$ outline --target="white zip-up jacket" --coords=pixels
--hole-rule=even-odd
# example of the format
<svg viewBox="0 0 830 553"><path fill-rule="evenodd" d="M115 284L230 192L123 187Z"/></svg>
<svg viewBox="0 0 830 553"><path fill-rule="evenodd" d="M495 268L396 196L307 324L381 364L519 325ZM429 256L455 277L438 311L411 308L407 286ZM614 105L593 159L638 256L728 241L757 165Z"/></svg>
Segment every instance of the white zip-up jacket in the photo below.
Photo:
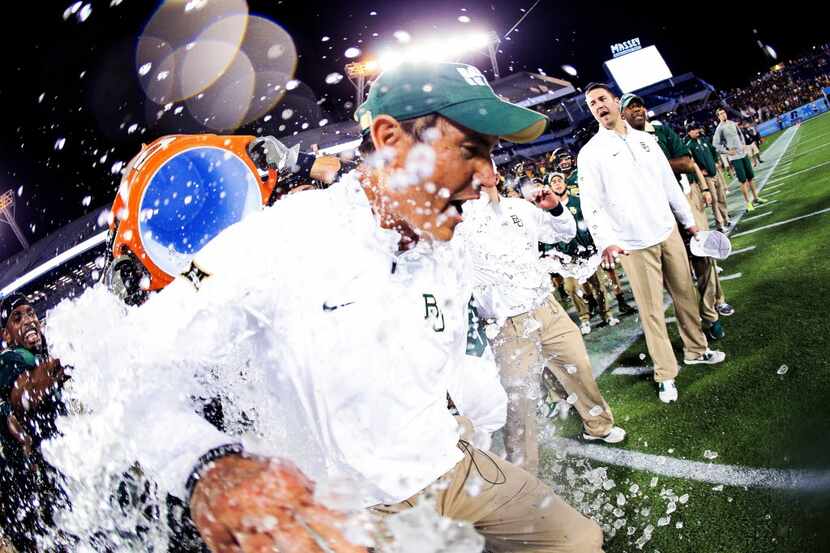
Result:
<svg viewBox="0 0 830 553"><path fill-rule="evenodd" d="M92 414L60 420L64 436L47 446L49 459L70 477L91 483L106 467L117 474L137 460L145 473L165 491L182 497L186 479L200 456L213 447L243 440L250 451L292 460L323 489L339 489L361 506L402 501L428 486L463 458L458 446L459 427L447 408L448 391L462 415L469 417L478 430L494 431L504 424L507 400L494 363L465 355L468 300L471 294L464 255L452 243L421 243L408 253L397 254L399 234L379 228L355 172L327 190L296 194L228 228L196 255L196 264L209 275L198 288L182 277L140 307L125 310L100 287L88 291L77 300L59 305L50 315L51 348L65 362L82 368L73 375L73 394ZM221 397L229 430L221 433L196 414L197 398ZM252 420L252 424L234 425L236 417Z"/></svg>
<svg viewBox="0 0 830 553"><path fill-rule="evenodd" d="M648 248L667 239L676 224L675 217L686 229L695 225L694 220L688 203L665 156L653 135L632 128L626 123L626 135L601 127L597 134L583 147L578 156L580 195L583 213L590 231L600 252L613 244L629 251Z"/></svg>
<svg viewBox="0 0 830 553"><path fill-rule="evenodd" d="M458 227L455 240L463 242L474 270L475 284L473 293L480 317L494 319L500 325L509 317L528 312L540 306L552 290L550 276L540 260L539 242L552 243L571 240L576 234L576 224L572 215L567 209L563 209L561 215L555 216L520 198L500 198L499 203L492 203L484 193L479 200L466 203L464 207L464 222Z"/></svg>

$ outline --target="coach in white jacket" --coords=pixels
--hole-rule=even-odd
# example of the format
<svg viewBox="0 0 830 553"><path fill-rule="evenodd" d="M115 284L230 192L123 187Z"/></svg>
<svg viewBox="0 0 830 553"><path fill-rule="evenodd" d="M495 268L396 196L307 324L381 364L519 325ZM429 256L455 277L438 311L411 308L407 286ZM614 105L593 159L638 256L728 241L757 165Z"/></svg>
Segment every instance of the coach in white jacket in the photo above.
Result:
<svg viewBox="0 0 830 553"><path fill-rule="evenodd" d="M207 276L197 287L183 278L120 320L84 297L53 319L59 349L91 372L97 364L101 376L84 399L101 411L92 427L123 428L101 459L112 467L117 446L132 444L122 459L134 457L163 490L179 495L195 463L198 468L189 479L194 522L213 551L256 551L273 548L323 552L308 535L299 546L295 539L302 528L315 527L335 552L352 551L331 518L307 510L312 498L286 495L285 468L276 458L288 458L322 485L350 498L352 504L390 513L406 509L434 483L437 510L446 517L469 521L485 536L489 548L505 551L598 553L603 537L598 526L568 506L537 478L462 439L464 429L447 410L448 391L464 416L498 427L506 400L489 368L470 368L465 354L469 270L463 254L448 242L461 218L458 210L464 201L478 197L476 182L494 179L491 151L500 135L514 141L532 141L544 130L545 117L499 100L474 66L446 63L402 65L379 76L358 113L365 140L378 154L329 190L299 193L225 230L194 260ZM265 438L259 448L233 446L240 438L215 430L196 415L190 397L209 397L199 384L219 374L218 391L242 403ZM58 449L52 459L70 471L73 467ZM92 319L80 329L73 318ZM81 447L85 460L91 458L88 445ZM92 443L112 438L104 431Z"/></svg>
<svg viewBox="0 0 830 553"><path fill-rule="evenodd" d="M554 298L549 273L540 261L539 244L569 241L576 233L576 224L571 213L560 204L556 195L546 188L535 190L532 197L536 205L522 198L501 198L494 187L485 187L480 200L465 204L463 222L456 237L466 246L476 279L473 295L479 315L500 330L492 342L502 381L509 398L507 421L503 432L507 459L536 474L539 459L537 437L536 408L543 369L548 368L556 380L556 393L575 407L584 423L583 439L615 443L624 440L625 432L614 424L612 413L597 387L581 333L565 311Z"/></svg>
<svg viewBox="0 0 830 553"><path fill-rule="evenodd" d="M581 200L585 217L606 266L613 266L618 258L628 275L639 311L649 353L652 359L659 398L666 403L677 400L678 395L674 380L679 368L666 328L663 299L664 283L673 301L683 344L685 364L712 364L721 362L726 356L721 352L709 350L706 338L702 330L697 298L686 253L674 217L694 235L698 231L686 198L676 180L668 162L653 136L634 129L621 118L618 99L606 85L594 84L586 88L586 101L599 126L598 133L581 149L578 160Z"/></svg>

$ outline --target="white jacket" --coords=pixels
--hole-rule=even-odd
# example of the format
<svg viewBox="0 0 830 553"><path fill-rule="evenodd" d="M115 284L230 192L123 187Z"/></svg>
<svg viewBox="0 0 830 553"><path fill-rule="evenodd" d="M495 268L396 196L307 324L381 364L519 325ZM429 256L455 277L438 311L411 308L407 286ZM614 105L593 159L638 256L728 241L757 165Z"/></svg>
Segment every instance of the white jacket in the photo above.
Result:
<svg viewBox="0 0 830 553"><path fill-rule="evenodd" d="M466 203L464 209L464 222L458 227L455 240L462 242L474 269L475 286L473 293L479 314L483 318L496 320L500 324L509 317L528 312L540 306L552 290L550 276L540 260L539 242L552 243L571 240L576 234L576 224L571 213L566 209L558 216L554 216L521 198L502 198L494 205L485 194L479 200Z"/></svg>
<svg viewBox="0 0 830 553"><path fill-rule="evenodd" d="M447 408L448 390L462 414L471 418L478 429L493 432L504 424L507 400L493 365L465 355L468 299L471 293L463 254L447 243L421 243L413 250L397 256L398 233L380 229L354 173L327 190L298 193L227 229L195 257L200 268L210 274L198 291L182 277L140 307L125 311L100 288L89 290L76 301L61 303L49 316L53 353L76 367L74 396L93 413L61 420L65 437L47 446L49 458L71 477L81 480L94 478L102 468L118 471L137 459L145 472L167 492L182 496L184 483L199 456L211 448L243 438L253 451L292 460L320 485L346 488L357 504L395 503L410 497L451 469L463 457L457 446L459 427ZM232 430L221 433L196 414L193 397L221 397ZM232 424L243 413L254 422L254 429Z"/></svg>
<svg viewBox="0 0 830 553"><path fill-rule="evenodd" d="M689 205L665 156L653 135L632 128L626 123L627 132L624 136L600 126L598 133L583 147L578 156L580 195L583 214L600 252L613 244L627 250L644 249L664 241L670 234L675 225L675 216L686 229L695 224Z"/></svg>

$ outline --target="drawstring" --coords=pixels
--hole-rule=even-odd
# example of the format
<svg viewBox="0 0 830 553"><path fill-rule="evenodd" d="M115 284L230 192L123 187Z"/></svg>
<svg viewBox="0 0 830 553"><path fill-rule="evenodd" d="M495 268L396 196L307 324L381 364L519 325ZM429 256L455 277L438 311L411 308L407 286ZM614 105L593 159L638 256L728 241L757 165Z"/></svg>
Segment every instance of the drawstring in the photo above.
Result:
<svg viewBox="0 0 830 553"><path fill-rule="evenodd" d="M473 464L468 467L464 479L465 482L470 474L472 467L475 466L476 470L484 481L492 485L500 485L506 483L506 475L499 466L488 453L481 450L477 450L489 459L498 472L498 475L496 481L490 480L486 477L484 475L476 460L469 442L463 440L459 440L459 448L469 455Z"/></svg>

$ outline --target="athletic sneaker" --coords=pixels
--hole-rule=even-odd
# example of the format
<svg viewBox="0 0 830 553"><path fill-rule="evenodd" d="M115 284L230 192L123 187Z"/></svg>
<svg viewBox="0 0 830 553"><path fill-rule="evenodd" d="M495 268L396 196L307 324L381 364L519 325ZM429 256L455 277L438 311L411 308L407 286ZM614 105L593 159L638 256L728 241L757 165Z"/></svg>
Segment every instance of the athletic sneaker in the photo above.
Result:
<svg viewBox="0 0 830 553"><path fill-rule="evenodd" d="M754 211L755 207L752 202L748 202L746 205L746 210L747 212L751 212Z"/></svg>
<svg viewBox="0 0 830 553"><path fill-rule="evenodd" d="M754 200L754 203L758 205L762 205L768 203L768 200L759 197Z"/></svg>
<svg viewBox="0 0 830 553"><path fill-rule="evenodd" d="M701 364L717 364L723 362L726 356L723 352L720 351L707 349L703 354L693 359L684 359L684 364L688 365Z"/></svg>
<svg viewBox="0 0 830 553"><path fill-rule="evenodd" d="M591 325L589 321L584 321L586 322L582 322L580 326L580 330L583 335L587 335L590 334L591 330Z"/></svg>
<svg viewBox="0 0 830 553"><path fill-rule="evenodd" d="M716 309L721 316L732 316L735 312L733 307L727 303L717 304Z"/></svg>
<svg viewBox="0 0 830 553"><path fill-rule="evenodd" d="M625 430L617 426L613 426L609 433L603 436L595 436L583 431L582 438L585 441L600 441L611 444L614 444L622 442L626 436Z"/></svg>
<svg viewBox="0 0 830 553"><path fill-rule="evenodd" d="M658 383L658 398L664 403L676 402L678 398L678 392L673 379Z"/></svg>
<svg viewBox="0 0 830 553"><path fill-rule="evenodd" d="M606 324L609 326L615 326L620 323L619 319L616 318L612 316L609 317L609 318L605 320Z"/></svg>
<svg viewBox="0 0 830 553"><path fill-rule="evenodd" d="M725 336L725 332L720 321L716 321L710 324L709 322L705 332L708 338L712 340L717 340L721 339ZM708 324L704 320L704 325Z"/></svg>

